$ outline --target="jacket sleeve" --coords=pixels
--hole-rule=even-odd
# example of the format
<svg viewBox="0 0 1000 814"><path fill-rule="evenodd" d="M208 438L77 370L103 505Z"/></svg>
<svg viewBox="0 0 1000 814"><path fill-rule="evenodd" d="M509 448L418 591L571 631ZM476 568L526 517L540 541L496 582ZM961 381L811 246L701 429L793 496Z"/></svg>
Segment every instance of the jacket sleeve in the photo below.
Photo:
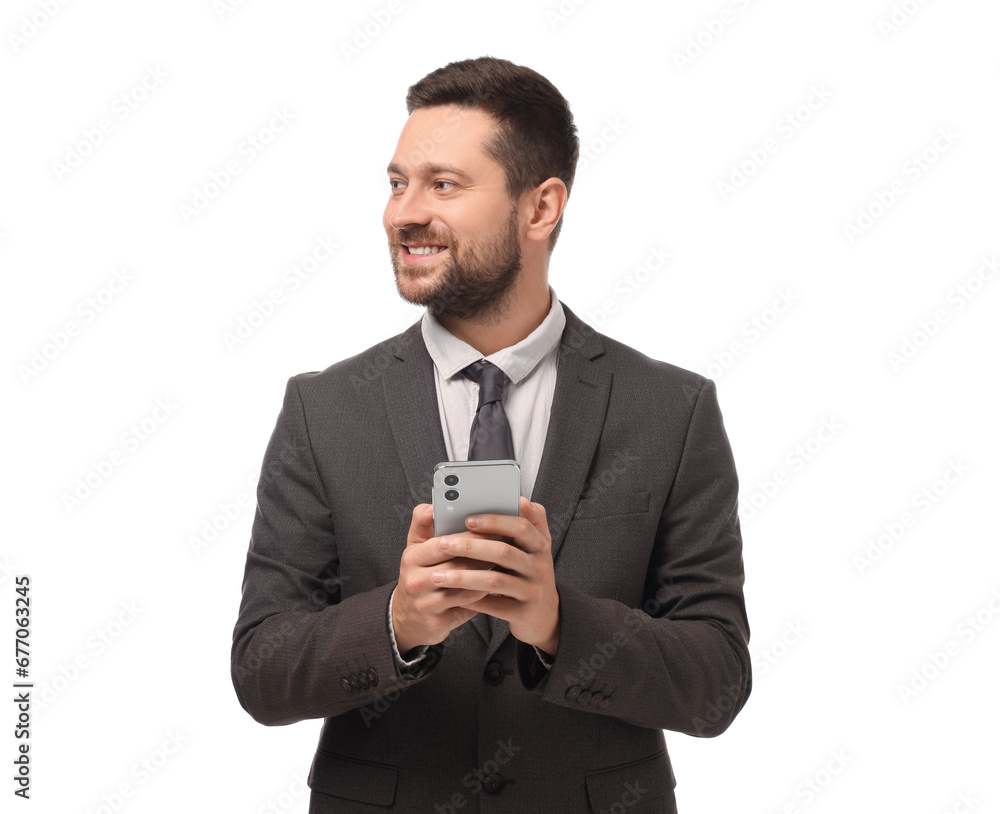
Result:
<svg viewBox="0 0 1000 814"><path fill-rule="evenodd" d="M748 623L743 594L744 575L740 524L737 512L738 480L713 381L707 379L693 393L694 404L677 470L660 516L640 608L632 608L612 599L594 597L557 582L560 599L560 643L552 667L546 672L530 647L518 643L518 668L523 685L549 702L612 717L642 727L672 730L709 738L724 732L746 702L751 688Z"/></svg>
<svg viewBox="0 0 1000 814"><path fill-rule="evenodd" d="M231 656L231 675L239 702L256 721L269 725L289 724L304 719L335 716L370 703L405 684L423 679L435 665L439 648L431 648L426 657L409 669L399 665L394 657L388 625L389 602L395 581L345 598L341 594L337 538L327 498L315 465L298 384L294 377L288 381L282 408L266 451L257 490L257 505L245 567L239 616L234 629Z"/></svg>

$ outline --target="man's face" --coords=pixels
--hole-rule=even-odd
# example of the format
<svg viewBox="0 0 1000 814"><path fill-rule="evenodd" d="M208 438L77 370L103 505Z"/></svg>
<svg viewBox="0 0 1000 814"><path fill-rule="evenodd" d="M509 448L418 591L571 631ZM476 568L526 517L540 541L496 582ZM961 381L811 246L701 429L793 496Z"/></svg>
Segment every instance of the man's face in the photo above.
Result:
<svg viewBox="0 0 1000 814"><path fill-rule="evenodd" d="M522 259L517 206L506 193L503 168L484 153L481 146L496 124L484 111L450 106L441 106L415 110L406 122L388 170L391 192L383 215L399 296L414 304L426 306L436 315L444 314L467 320L492 321L504 315L509 307L509 297L520 272Z"/></svg>

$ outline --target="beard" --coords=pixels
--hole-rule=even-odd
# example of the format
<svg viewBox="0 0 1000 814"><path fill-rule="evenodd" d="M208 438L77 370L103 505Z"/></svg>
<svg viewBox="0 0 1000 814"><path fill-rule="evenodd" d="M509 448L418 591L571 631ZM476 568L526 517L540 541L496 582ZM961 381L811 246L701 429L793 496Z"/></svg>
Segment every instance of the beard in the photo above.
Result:
<svg viewBox="0 0 1000 814"><path fill-rule="evenodd" d="M495 233L478 243L463 244L451 236L434 234L423 228L394 230L389 239L390 252L398 292L402 298L416 305L426 306L435 316L446 315L463 320L486 324L499 321L509 313L511 294L523 265L519 239L517 206L513 206L507 220ZM432 271L404 264L399 257L403 242L446 245L449 256L443 269ZM400 284L403 280L414 282L408 289ZM416 287L422 277L434 278Z"/></svg>

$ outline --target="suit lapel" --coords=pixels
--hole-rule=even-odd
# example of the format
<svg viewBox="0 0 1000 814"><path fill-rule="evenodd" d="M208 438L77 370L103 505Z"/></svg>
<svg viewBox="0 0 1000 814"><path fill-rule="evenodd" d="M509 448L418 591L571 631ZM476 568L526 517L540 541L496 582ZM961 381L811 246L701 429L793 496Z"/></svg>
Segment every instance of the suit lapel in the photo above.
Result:
<svg viewBox="0 0 1000 814"><path fill-rule="evenodd" d="M552 553L558 578L558 552L562 546L569 523L584 488L605 420L611 385L611 372L604 356L604 346L598 334L563 304L566 322L560 345L555 388L542 456L530 500L544 505L552 542ZM490 659L510 632L508 622L499 619L487 649L486 660Z"/></svg>
<svg viewBox="0 0 1000 814"><path fill-rule="evenodd" d="M431 501L433 467L437 463L447 460L447 450L441 425L435 381L434 365L423 340L419 321L390 341L391 354L403 364L387 363L382 376L387 416L393 439L403 467L413 505Z"/></svg>
<svg viewBox="0 0 1000 814"><path fill-rule="evenodd" d="M555 388L542 457L530 499L545 506L555 561L561 548L569 522L584 488L605 420L611 384L611 375L600 336L563 304L566 322L560 344ZM401 364L387 364L382 376L388 422L403 468L413 504L430 501L433 466L448 457L441 426L433 364L417 322L387 344L391 353ZM510 633L507 621L499 619L491 637L486 617L480 613L471 622L488 644L488 659Z"/></svg>
<svg viewBox="0 0 1000 814"><path fill-rule="evenodd" d="M597 332L581 320L564 304L566 324L560 344L556 383L541 461L530 500L545 506L552 543L553 560L557 558L571 518L585 486L605 421L611 386L611 371L604 354L604 344Z"/></svg>

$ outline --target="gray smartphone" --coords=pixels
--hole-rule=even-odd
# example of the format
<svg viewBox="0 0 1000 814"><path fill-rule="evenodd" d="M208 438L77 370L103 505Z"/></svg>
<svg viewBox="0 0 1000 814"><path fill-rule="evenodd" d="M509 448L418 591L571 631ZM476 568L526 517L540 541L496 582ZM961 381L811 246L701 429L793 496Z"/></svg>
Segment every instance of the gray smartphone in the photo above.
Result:
<svg viewBox="0 0 1000 814"><path fill-rule="evenodd" d="M485 513L519 516L520 499L520 468L515 460L478 460L466 461L440 462L434 467L432 497L435 537L466 531L465 518L471 515Z"/></svg>

